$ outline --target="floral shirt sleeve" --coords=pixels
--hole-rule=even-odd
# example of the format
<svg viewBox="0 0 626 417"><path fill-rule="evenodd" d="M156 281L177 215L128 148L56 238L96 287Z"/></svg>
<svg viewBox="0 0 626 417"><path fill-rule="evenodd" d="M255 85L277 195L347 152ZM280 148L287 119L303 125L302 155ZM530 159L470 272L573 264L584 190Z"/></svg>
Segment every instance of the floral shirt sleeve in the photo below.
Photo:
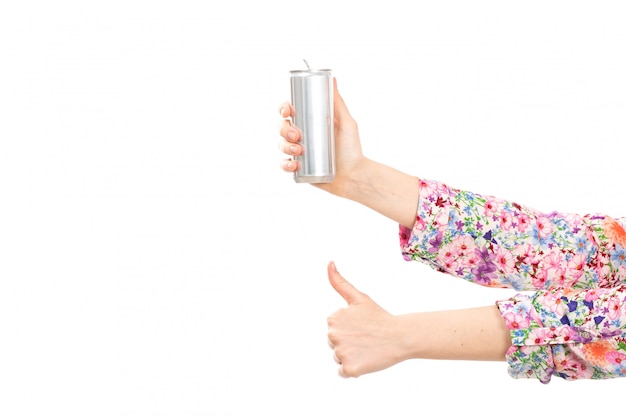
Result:
<svg viewBox="0 0 626 417"><path fill-rule="evenodd" d="M496 303L511 333L512 345L506 355L510 375L515 378L536 378L547 384L553 375L566 379L601 379L626 375L626 329L626 218L617 219L601 214L583 215L541 212L514 202L452 188L440 182L421 180L416 222L412 230L400 225L400 243L404 259L424 262L437 270L488 287L512 288L529 294L520 293L508 300Z"/></svg>
<svg viewBox="0 0 626 417"><path fill-rule="evenodd" d="M400 225L400 243L404 259L425 262L438 270L484 286L512 288L522 291L543 289L555 286L578 288L611 287L626 281L626 233L622 225L626 225L626 219L616 219L603 215L582 215L541 212L514 202L452 188L440 182L421 180L416 222L412 230Z"/></svg>

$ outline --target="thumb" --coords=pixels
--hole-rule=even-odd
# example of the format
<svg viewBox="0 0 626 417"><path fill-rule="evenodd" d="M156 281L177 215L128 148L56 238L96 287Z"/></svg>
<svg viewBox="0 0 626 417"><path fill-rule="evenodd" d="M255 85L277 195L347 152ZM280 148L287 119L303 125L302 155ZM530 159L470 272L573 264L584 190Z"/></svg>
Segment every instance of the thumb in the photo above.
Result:
<svg viewBox="0 0 626 417"><path fill-rule="evenodd" d="M342 276L337 270L335 264L331 261L328 265L328 274L329 280L332 286L342 297L349 305L358 304L367 296L358 290L344 278Z"/></svg>
<svg viewBox="0 0 626 417"><path fill-rule="evenodd" d="M352 119L352 117L347 107L347 106L339 92L336 78L333 78L333 82L334 96L333 98L334 102L334 116L336 120L340 123L343 121L348 121Z"/></svg>

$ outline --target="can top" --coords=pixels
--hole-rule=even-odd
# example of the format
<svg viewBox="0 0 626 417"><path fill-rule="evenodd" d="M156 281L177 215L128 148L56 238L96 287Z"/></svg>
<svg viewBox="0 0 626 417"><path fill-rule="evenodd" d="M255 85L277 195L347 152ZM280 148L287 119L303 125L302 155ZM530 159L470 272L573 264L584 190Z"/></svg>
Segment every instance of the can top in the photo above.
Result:
<svg viewBox="0 0 626 417"><path fill-rule="evenodd" d="M302 75L320 73L328 73L332 71L329 69L301 69L299 70L291 70L290 73L294 75Z"/></svg>

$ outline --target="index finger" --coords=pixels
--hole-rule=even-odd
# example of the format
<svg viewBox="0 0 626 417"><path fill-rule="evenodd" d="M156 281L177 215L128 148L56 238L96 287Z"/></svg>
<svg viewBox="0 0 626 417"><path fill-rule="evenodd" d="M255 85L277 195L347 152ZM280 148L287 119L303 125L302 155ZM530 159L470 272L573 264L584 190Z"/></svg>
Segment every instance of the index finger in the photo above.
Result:
<svg viewBox="0 0 626 417"><path fill-rule="evenodd" d="M295 115L295 108L288 102L283 102L279 107L279 112L281 116L281 117L285 118L292 117Z"/></svg>

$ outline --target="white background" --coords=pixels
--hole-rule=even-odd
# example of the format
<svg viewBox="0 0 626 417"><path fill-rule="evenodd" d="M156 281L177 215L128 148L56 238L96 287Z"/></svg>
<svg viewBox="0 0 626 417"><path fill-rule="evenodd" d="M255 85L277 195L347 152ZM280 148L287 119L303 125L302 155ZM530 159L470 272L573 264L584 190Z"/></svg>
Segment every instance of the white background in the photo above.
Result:
<svg viewBox="0 0 626 417"><path fill-rule="evenodd" d="M556 378L548 385L508 377L505 363L414 361L356 379L339 379L326 338L326 316L345 304L327 283L326 264L333 258L343 275L393 313L489 305L512 292L478 287L402 260L398 249L396 224L354 203L329 196L309 185L297 184L279 168L277 105L289 98L288 70L303 68L303 58L314 67L331 68L360 130L365 154L414 175L513 200L541 210L624 215L623 181L626 128L626 28L621 2L535 1L294 2L132 1L4 1L0 13L0 413L1 417L36 416L392 416L477 414L523 416L553 412L579 415L609 411L626 386L623 380L567 382Z"/></svg>

